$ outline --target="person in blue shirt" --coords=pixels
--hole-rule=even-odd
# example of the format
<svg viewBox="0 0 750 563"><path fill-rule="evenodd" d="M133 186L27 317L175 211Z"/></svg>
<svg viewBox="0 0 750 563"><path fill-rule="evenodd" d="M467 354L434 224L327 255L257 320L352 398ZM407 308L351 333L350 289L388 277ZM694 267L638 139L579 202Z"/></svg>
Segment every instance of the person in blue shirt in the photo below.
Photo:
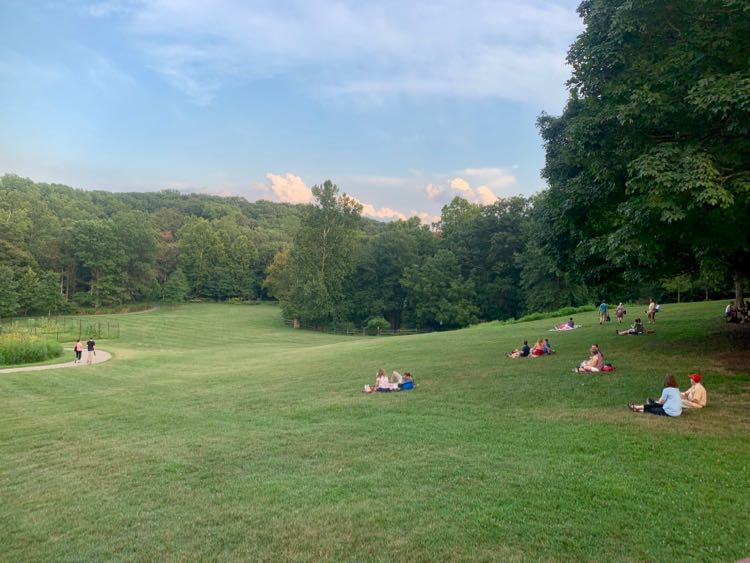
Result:
<svg viewBox="0 0 750 563"><path fill-rule="evenodd" d="M602 302L599 307L599 324L602 325L607 321L608 315L608 306L605 301L602 301Z"/></svg>
<svg viewBox="0 0 750 563"><path fill-rule="evenodd" d="M661 397L657 402L650 399L643 405L636 405L632 403L628 403L629 409L634 412L654 414L655 415L675 417L680 416L682 412L682 404L681 397L678 385L673 375L669 374L665 377Z"/></svg>

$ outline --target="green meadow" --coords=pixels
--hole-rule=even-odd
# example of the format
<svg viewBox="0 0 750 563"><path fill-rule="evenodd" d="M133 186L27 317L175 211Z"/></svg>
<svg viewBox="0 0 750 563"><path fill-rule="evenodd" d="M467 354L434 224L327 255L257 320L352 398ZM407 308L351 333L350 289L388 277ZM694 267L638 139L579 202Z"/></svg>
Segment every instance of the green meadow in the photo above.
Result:
<svg viewBox="0 0 750 563"><path fill-rule="evenodd" d="M562 318L512 324L489 323L458 331L399 337L334 336L286 328L275 305L196 304L119 317L120 339L98 343L115 357L102 365L0 375L0 561L183 560L403 560L416 561L515 560L731 561L750 556L750 327L724 324L722 302L665 306L650 336L615 337L616 322L600 328L594 311L575 316L583 328L563 334L547 331ZM659 396L665 373L673 372L684 390L691 372L702 372L710 406L675 419L630 413L625 404ZM418 387L411 392L363 394L363 384L374 382L376 368L413 372ZM557 354L544 358L509 360L503 354L526 339L549 336ZM580 375L570 372L595 341L617 370L610 374ZM628 324L640 309L629 306Z"/></svg>

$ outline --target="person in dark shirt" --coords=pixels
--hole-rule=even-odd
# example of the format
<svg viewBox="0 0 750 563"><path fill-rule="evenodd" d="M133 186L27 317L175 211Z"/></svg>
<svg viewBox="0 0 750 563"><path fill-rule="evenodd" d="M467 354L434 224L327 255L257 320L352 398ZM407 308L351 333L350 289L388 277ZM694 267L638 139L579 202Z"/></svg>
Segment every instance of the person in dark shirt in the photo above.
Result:
<svg viewBox="0 0 750 563"><path fill-rule="evenodd" d="M90 337L86 343L87 349L87 364L91 364L95 355L95 342L93 338L94 337Z"/></svg>
<svg viewBox="0 0 750 563"><path fill-rule="evenodd" d="M519 349L515 349L512 351L506 354L507 357L515 359L521 357L528 357L530 354L530 348L527 340L524 340L523 346Z"/></svg>

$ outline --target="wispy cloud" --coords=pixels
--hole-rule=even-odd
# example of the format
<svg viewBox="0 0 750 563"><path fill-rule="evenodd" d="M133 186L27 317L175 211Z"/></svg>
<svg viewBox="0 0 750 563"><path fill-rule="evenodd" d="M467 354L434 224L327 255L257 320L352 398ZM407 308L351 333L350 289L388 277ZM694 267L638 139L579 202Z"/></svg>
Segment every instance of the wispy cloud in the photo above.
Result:
<svg viewBox="0 0 750 563"><path fill-rule="evenodd" d="M466 97L492 97L545 106L560 104L565 96L563 85L568 73L563 64L567 46L582 27L574 10L577 0L570 0L568 7L547 0L475 2L457 2L453 0L431 0L368 2L321 0L292 0L285 2L248 2L241 0L217 0L209 3L197 0L121 1L110 0L90 3L88 12L95 17L120 18L171 83L199 103L209 103L222 84L229 80L276 76L292 76L320 94L378 100L388 96L432 94Z"/></svg>

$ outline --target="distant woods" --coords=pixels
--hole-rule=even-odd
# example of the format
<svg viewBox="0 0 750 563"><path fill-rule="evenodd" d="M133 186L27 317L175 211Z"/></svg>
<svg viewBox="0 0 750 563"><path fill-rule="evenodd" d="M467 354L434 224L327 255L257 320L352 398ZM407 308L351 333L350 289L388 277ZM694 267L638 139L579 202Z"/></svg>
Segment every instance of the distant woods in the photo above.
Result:
<svg viewBox="0 0 750 563"><path fill-rule="evenodd" d="M360 205L329 182L313 188L315 203L299 206L174 192L120 194L36 183L10 174L0 179L0 316L46 313L140 301L178 302L193 298L219 300L278 299L285 317L311 325L460 327L481 320L503 319L587 303L654 298L681 300L724 296L733 285L737 302L742 300L750 266L750 13L746 0L627 1L623 0L584 0L578 9L586 28L568 51L570 96L562 116L541 115L538 124L547 154L542 174L550 187L532 198L506 197L491 205L477 205L458 198L443 207L439 222L427 227L414 218L385 224L362 218Z"/></svg>
<svg viewBox="0 0 750 563"><path fill-rule="evenodd" d="M0 313L2 317L66 312L145 301L178 303L191 299L225 300L278 299L285 317L311 325L455 328L479 321L517 317L530 312L591 303L601 295L630 299L676 290L684 297L699 296L729 287L728 274L708 279L686 275L658 283L634 284L617 275L600 285L586 285L584 272L561 269L542 243L550 237L546 206L536 203L545 197L501 199L491 205L479 205L457 198L443 208L439 223L423 226L417 218L384 224L361 217L361 206L330 182L314 187L315 203L297 206L268 202L164 191L156 193L117 193L79 190L7 175L0 178Z"/></svg>

